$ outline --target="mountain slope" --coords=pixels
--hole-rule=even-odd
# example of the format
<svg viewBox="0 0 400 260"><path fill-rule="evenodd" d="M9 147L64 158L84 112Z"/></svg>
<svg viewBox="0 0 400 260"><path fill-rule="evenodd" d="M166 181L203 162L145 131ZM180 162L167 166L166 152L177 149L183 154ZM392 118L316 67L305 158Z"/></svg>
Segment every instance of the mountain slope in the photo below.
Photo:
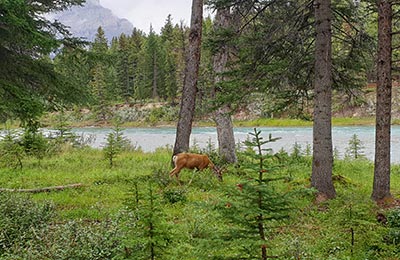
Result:
<svg viewBox="0 0 400 260"><path fill-rule="evenodd" d="M57 13L49 14L49 19L55 19L59 21L70 28L69 29L72 34L77 37L82 37L89 41L93 41L98 28L100 25L102 27L108 40L111 41L112 38L118 36L123 33L130 35L133 29L133 25L126 19L122 19L114 15L112 11L100 5L99 0L87 0L85 6L75 6L70 9Z"/></svg>

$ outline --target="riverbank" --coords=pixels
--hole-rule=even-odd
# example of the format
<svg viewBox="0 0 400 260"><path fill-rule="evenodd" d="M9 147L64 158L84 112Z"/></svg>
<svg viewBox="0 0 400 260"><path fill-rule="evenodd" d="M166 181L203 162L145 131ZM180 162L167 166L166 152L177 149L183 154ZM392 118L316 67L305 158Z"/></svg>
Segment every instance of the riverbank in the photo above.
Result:
<svg viewBox="0 0 400 260"><path fill-rule="evenodd" d="M313 125L313 121L302 120L298 119L278 118L258 118L260 119L238 120L233 120L233 127L310 127ZM332 126L375 126L375 118L370 117L368 118L358 118L336 117L332 119ZM143 128L166 127L176 127L176 121L162 121L164 120L150 122L143 120L145 121L133 121L123 122L118 125L123 128ZM87 127L108 128L113 127L116 123L109 121L97 121L93 120L75 121L68 120L62 125L72 128L83 128ZM51 128L58 128L60 122L45 117L41 122L42 127ZM215 122L210 119L208 120L193 121L193 127L215 127ZM0 129L15 128L20 128L20 121L12 121L14 122L0 123ZM393 120L391 125L400 125L400 120Z"/></svg>
<svg viewBox="0 0 400 260"><path fill-rule="evenodd" d="M247 120L235 119L233 121L234 127L309 127L313 125L313 121L287 118L256 118ZM156 120L121 121L120 126L124 128L151 127L175 127L177 122L178 121L167 121L162 119ZM375 118L371 117L360 118L340 117L334 117L332 120L332 126L375 126ZM70 127L78 128L83 127L111 127L116 124L112 120L108 121L94 121L96 120L72 121L69 120L65 123ZM194 120L193 125L195 127L215 127L215 122L211 119L202 119L200 120ZM42 120L44 127L51 127L53 128L60 123L54 120L44 119L46 120ZM400 120L393 120L391 125L400 125ZM4 127L3 123L2 127Z"/></svg>
<svg viewBox="0 0 400 260"><path fill-rule="evenodd" d="M236 127L310 127L313 125L313 121L307 120L283 118L258 118L260 119L238 120L233 120L233 126ZM350 118L338 117L336 118L332 118L332 126L375 126L375 118L370 117L368 118ZM150 127L175 127L177 122L175 121L165 121L162 120L153 122L143 121L134 121L121 123L120 126L125 128ZM91 121L71 122L67 123L71 127L112 127L114 122L94 122L96 121ZM210 119L208 120L193 121L193 127L215 127L215 122ZM400 125L400 120L393 120L391 125ZM52 126L56 125L55 123L47 122L45 126Z"/></svg>

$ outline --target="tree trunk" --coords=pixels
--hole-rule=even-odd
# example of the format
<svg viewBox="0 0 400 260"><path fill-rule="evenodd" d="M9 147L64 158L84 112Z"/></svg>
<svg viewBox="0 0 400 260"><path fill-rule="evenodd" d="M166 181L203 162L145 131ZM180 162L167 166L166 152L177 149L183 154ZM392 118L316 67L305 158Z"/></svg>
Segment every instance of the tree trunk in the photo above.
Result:
<svg viewBox="0 0 400 260"><path fill-rule="evenodd" d="M152 89L152 97L155 101L155 99L159 99L158 93L157 80L157 58L156 53L154 53L153 60L153 72Z"/></svg>
<svg viewBox="0 0 400 260"><path fill-rule="evenodd" d="M219 148L219 153L223 160L228 163L235 163L237 160L235 149L235 141L234 137L233 126L231 116L231 111L228 105L223 105L223 107L219 108L216 112L215 116L215 120L217 127L218 144Z"/></svg>
<svg viewBox="0 0 400 260"><path fill-rule="evenodd" d="M375 201L383 200L391 197L390 188L390 148L391 126L391 107L392 83L391 79L392 47L391 39L392 27L392 10L391 1L387 0L380 0L377 2L378 12L378 47L377 70L376 126L375 149L375 160L374 177L372 197Z"/></svg>
<svg viewBox="0 0 400 260"><path fill-rule="evenodd" d="M318 190L318 198L322 200L333 198L337 195L332 180L333 157L331 125L332 75L332 60L331 53L332 49L331 36L331 21L332 17L330 0L316 0L314 5L315 9L315 26L316 32L315 63L314 100L314 114L313 137L313 152L312 175L311 180L312 186Z"/></svg>
<svg viewBox="0 0 400 260"><path fill-rule="evenodd" d="M231 110L228 104L222 104L222 106L217 109L215 113L215 120L217 128L218 143L219 149L219 153L225 162L231 163L235 163L237 159L235 151L235 143L232 120L231 117ZM222 74L226 71L227 62L229 58L229 51L227 46L224 43L223 46L220 46L219 51L213 55L213 67L216 74L214 81L216 87L214 87L214 96L218 95L218 84L225 79ZM228 29L231 25L230 9L226 8L222 9L221 8L217 10L215 21L215 31Z"/></svg>
<svg viewBox="0 0 400 260"><path fill-rule="evenodd" d="M197 91L197 86L200 57L200 49L202 29L203 9L203 0L193 0L192 3L191 26L189 36L189 46L186 55L186 62L184 82L177 128L176 138L173 153L175 154L189 150L189 145L193 119L195 110L195 102Z"/></svg>

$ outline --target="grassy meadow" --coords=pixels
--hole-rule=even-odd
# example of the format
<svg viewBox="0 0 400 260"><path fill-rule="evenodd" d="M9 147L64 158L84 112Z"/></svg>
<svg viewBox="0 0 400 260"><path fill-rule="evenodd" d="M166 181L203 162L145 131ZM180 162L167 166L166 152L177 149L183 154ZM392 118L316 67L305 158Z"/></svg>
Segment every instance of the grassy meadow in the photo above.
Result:
<svg viewBox="0 0 400 260"><path fill-rule="evenodd" d="M83 186L56 191L32 193L0 192L0 218L7 220L0 223L0 259L258 259L261 244L267 247L267 254L277 259L398 259L400 255L400 211L391 206L391 201L379 207L370 200L373 176L373 164L366 160L335 160L334 175L337 198L320 204L313 203L314 190L310 189L311 159L306 152L298 148L295 154L280 153L273 171L267 175L280 179L269 184L271 211L280 210L280 199L285 197L285 218L271 216L266 222L266 241L260 241L256 227L249 224L252 220L247 217L257 210L250 202L241 210L238 205L247 199L241 185L258 174L256 170L243 169L243 165L249 160L244 151L238 152L239 164L234 166L226 166L223 182L219 182L209 170L198 172L186 170L181 173L180 182L169 178L171 150L165 147L151 153L145 153L139 150L121 152L115 159L111 168L101 149L64 147L59 153L39 159L30 157L24 157L22 168L0 167L0 188L29 189L80 183ZM393 198L400 198L400 166L393 166L391 183ZM219 162L214 152L211 156L215 162Z"/></svg>

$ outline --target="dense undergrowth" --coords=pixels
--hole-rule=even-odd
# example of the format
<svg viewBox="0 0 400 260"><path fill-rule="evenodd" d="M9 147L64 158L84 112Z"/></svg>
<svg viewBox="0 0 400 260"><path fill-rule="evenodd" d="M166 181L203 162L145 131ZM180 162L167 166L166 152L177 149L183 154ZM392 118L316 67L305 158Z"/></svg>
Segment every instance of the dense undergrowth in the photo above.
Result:
<svg viewBox="0 0 400 260"><path fill-rule="evenodd" d="M338 198L319 204L313 203L314 191L310 187L311 160L308 148L296 146L291 155L281 151L276 154L268 153L264 161L266 167L260 172L260 156L244 146L238 153L239 163L233 166L226 166L223 182L219 182L210 171L197 172L186 170L180 175L180 182L169 178L171 148L161 148L151 153L145 153L137 149L119 151L113 158L112 168L103 151L85 147L77 148L65 145L50 155L39 157L27 156L22 158L22 167L2 165L0 169L0 187L9 189L50 187L78 183L83 186L56 191L32 193L0 192L0 259L261 259L261 248L265 248L267 256L277 259L398 259L400 255L400 209L388 206L379 207L370 200L373 174L373 163L364 159L334 160L334 177ZM400 166L392 166L392 192L395 198L400 197ZM215 151L208 149L208 153L216 163L220 163ZM262 223L265 240L260 239L260 219ZM259 173L264 172L263 181L259 181Z"/></svg>

